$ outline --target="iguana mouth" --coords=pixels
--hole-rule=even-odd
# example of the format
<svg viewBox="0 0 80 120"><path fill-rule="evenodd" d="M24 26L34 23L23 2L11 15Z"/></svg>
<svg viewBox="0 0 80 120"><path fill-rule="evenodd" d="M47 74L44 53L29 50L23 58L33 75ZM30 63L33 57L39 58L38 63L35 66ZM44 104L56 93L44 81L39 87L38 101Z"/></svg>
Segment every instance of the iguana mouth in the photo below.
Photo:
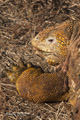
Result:
<svg viewBox="0 0 80 120"><path fill-rule="evenodd" d="M43 54L47 55L47 56L52 54L52 55L56 57L60 55L58 55L52 52L48 52L40 49L36 47L35 47L32 49L36 52L35 53L39 55L39 54Z"/></svg>
<svg viewBox="0 0 80 120"><path fill-rule="evenodd" d="M39 53L49 53L49 54L51 53L40 49L36 47L33 47L33 49L36 53L37 50Z"/></svg>

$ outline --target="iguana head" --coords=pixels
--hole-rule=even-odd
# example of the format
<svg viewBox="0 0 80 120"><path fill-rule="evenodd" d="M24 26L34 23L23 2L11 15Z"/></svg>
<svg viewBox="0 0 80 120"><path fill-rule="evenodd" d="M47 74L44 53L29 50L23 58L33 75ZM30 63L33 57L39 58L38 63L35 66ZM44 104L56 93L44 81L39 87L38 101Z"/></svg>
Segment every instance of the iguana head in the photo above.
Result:
<svg viewBox="0 0 80 120"><path fill-rule="evenodd" d="M63 61L64 61L66 56L67 56L67 49L71 35L72 31L72 25L70 21L67 21L61 24L58 24L54 26L50 27L46 29L45 29L36 35L32 40L32 45L34 49L35 53L41 56L46 59L49 64L54 64L52 65L58 64Z"/></svg>

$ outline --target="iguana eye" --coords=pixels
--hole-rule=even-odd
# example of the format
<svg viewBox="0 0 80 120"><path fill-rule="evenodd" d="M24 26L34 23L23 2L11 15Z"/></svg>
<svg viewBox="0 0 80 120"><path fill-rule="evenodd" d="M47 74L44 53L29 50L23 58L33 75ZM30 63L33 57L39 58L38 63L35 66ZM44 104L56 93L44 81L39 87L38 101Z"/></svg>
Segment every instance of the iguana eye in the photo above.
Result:
<svg viewBox="0 0 80 120"><path fill-rule="evenodd" d="M50 37L46 39L46 42L49 43L56 43L56 37Z"/></svg>
<svg viewBox="0 0 80 120"><path fill-rule="evenodd" d="M50 43L54 42L54 39L48 39L48 42L52 42Z"/></svg>

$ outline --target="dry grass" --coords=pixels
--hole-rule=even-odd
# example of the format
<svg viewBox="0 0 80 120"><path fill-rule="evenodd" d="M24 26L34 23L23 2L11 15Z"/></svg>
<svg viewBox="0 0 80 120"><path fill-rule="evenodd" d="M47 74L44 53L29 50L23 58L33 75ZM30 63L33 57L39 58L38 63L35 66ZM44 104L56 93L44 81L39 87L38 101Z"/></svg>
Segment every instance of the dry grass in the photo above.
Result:
<svg viewBox="0 0 80 120"><path fill-rule="evenodd" d="M32 103L26 100L23 100L18 94L16 90L15 85L12 84L5 75L6 69L10 70L13 64L18 66L21 59L25 64L29 62L30 62L35 65L41 66L41 67L44 71L45 72L52 72L54 71L54 67L47 64L43 59L36 55L34 53L32 49L31 43L30 41L32 37L33 37L39 32L43 29L50 26L55 24L55 23L64 21L65 20L70 18L74 20L75 19L80 19L80 4L79 0L29 0L0 0L0 87L0 120L72 120L71 110L68 104L67 105L63 102L59 103L46 103L42 104Z"/></svg>

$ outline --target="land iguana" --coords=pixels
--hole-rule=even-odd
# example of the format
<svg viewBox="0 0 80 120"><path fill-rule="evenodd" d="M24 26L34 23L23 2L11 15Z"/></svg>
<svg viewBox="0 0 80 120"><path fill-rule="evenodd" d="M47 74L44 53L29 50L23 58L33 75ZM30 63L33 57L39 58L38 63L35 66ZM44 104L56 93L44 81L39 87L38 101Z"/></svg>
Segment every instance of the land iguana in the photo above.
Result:
<svg viewBox="0 0 80 120"><path fill-rule="evenodd" d="M78 29L74 30L76 27L80 28L80 22L79 24L74 21L70 20L66 20L66 21L60 24L60 23L45 29L36 35L32 40L32 45L35 53L44 58L50 64L56 66L61 65L61 68L62 70L54 72L55 73L44 73L41 68L36 68L31 65L32 64L27 64L27 68L23 67L23 65L22 65L19 67L14 66L13 68L13 72L10 72L10 70L7 74L9 78L10 78L12 82L15 82L17 90L18 91L20 96L31 101L38 102L45 102L60 101L69 100L72 105L75 106L76 104L76 102L80 94L79 90L80 86L79 86L80 84L78 84L78 88L79 89L75 90L74 85L76 88L77 83L75 82L76 77L73 81L72 78L71 74L69 74L72 69L72 67L68 68L70 70L65 70L65 75L63 68L68 65L69 59L71 62L69 65L72 63L70 56L74 56L75 50L74 52L73 50L71 54L71 48L72 49L71 45L74 46L75 40L76 39L77 39L76 35L77 31L79 33L78 36L80 36L80 32ZM67 79L67 76L70 77L70 80ZM77 68L75 66L74 72ZM79 41L78 43L80 43L80 38ZM77 70L80 71L80 68ZM78 46L80 47L79 44ZM80 61L80 56L79 58ZM74 36L73 34L74 32ZM80 55L80 53L78 54ZM73 60L75 60L74 58ZM72 37L73 36L75 37ZM80 48L79 49L80 51ZM75 64L75 61L74 62Z"/></svg>

